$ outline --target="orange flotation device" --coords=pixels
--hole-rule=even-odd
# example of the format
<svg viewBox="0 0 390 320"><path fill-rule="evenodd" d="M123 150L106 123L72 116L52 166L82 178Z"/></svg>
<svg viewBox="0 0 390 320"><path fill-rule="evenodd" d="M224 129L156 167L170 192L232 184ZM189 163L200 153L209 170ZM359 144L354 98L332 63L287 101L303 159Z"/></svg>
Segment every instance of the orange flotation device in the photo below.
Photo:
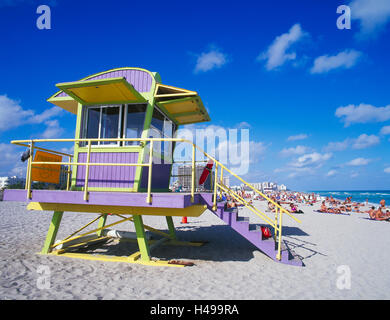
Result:
<svg viewBox="0 0 390 320"><path fill-rule="evenodd" d="M199 181L199 185L202 185L206 181L208 176L212 170L214 162L210 159L206 165L200 177Z"/></svg>

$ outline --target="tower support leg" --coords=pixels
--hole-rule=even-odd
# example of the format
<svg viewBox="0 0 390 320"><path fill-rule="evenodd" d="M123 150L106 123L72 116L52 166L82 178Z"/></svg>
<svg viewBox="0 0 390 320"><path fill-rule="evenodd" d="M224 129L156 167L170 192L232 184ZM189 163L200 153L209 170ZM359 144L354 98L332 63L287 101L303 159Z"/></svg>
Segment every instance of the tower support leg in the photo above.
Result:
<svg viewBox="0 0 390 320"><path fill-rule="evenodd" d="M141 253L141 258L139 258L143 261L150 261L150 252L148 243L145 235L145 231L143 223L142 216L140 215L133 215L134 227L135 225L137 240L138 244L140 253Z"/></svg>
<svg viewBox="0 0 390 320"><path fill-rule="evenodd" d="M103 228L105 226L107 217L107 214L105 214L101 216L98 223L98 228ZM103 230L99 230L98 232L97 230L97 236L102 236L103 232Z"/></svg>
<svg viewBox="0 0 390 320"><path fill-rule="evenodd" d="M41 251L42 254L46 254L50 253L51 249L51 246L54 244L59 227L62 219L63 213L62 211L54 211L54 212L50 225L46 238L44 245Z"/></svg>
<svg viewBox="0 0 390 320"><path fill-rule="evenodd" d="M169 235L170 235L172 239L176 240L177 239L174 225L172 216L166 216L166 219L169 231Z"/></svg>

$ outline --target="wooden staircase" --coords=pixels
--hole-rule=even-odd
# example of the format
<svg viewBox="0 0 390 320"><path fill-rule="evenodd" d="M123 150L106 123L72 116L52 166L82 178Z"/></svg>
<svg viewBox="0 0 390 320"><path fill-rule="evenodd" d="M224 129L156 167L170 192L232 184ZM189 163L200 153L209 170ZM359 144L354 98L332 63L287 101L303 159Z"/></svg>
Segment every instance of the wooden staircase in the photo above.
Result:
<svg viewBox="0 0 390 320"><path fill-rule="evenodd" d="M276 257L277 255L277 243L274 238L269 238L267 239L263 238L259 224L251 224L249 217L242 217L238 216L238 208L226 208L226 201L217 202L217 207L214 211L211 203L207 203L209 209L218 217L243 237L250 242L262 252L275 261L285 264L297 266L303 266L303 262L301 260L292 250L287 247L282 240L281 258L279 261Z"/></svg>

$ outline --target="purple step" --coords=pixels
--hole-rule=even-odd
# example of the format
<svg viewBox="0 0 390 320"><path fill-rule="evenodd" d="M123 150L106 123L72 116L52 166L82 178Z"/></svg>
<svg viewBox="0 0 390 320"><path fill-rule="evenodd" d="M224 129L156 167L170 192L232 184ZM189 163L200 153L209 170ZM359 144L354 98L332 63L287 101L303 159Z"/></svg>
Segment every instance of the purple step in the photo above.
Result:
<svg viewBox="0 0 390 320"><path fill-rule="evenodd" d="M210 201L205 201L211 211L234 230L254 245L262 252L275 261L290 265L302 266L303 265L302 261L291 252L289 250L282 240L281 247L281 259L280 261L276 259L277 251L277 244L273 238L267 239L263 239L260 227L260 225L250 224L248 217L242 217L238 216L238 208L232 208L229 209L225 208L225 202L221 202L217 203L217 211L212 211L212 203L210 198Z"/></svg>

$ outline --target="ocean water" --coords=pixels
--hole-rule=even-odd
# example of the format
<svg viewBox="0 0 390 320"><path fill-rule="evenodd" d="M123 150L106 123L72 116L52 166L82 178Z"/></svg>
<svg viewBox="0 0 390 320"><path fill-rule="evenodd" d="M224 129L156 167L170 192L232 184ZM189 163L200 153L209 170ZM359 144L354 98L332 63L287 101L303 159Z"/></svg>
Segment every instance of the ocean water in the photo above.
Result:
<svg viewBox="0 0 390 320"><path fill-rule="evenodd" d="M346 197L352 197L352 202L365 202L368 198L368 202L374 204L378 204L383 198L386 202L386 206L390 206L390 190L362 190L358 191L312 191L324 197L329 197L331 196L336 199L345 201Z"/></svg>

